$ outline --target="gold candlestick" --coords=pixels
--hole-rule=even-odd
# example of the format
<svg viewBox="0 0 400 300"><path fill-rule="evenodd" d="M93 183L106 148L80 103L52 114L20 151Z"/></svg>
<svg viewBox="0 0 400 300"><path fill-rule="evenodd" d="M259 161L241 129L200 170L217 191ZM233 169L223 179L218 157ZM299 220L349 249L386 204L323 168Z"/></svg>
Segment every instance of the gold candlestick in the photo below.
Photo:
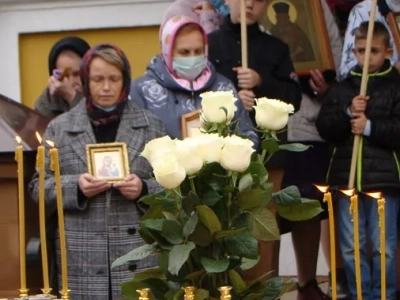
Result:
<svg viewBox="0 0 400 300"><path fill-rule="evenodd" d="M341 191L346 195L350 197L350 209L349 207L350 212L353 216L353 220L354 242L355 264L357 299L362 300L361 274L360 263L360 256L359 233L359 229L358 206L358 196L354 189Z"/></svg>
<svg viewBox="0 0 400 300"><path fill-rule="evenodd" d="M386 299L386 249L385 228L385 224L386 220L385 213L385 200L382 196L382 193L378 192L376 193L367 193L367 195L377 200L378 204L379 225L380 229L380 249L381 271L381 299Z"/></svg>
<svg viewBox="0 0 400 300"><path fill-rule="evenodd" d="M184 298L186 300L194 300L195 298L195 292L196 288L192 286L188 286L183 288L185 293Z"/></svg>
<svg viewBox="0 0 400 300"><path fill-rule="evenodd" d="M231 295L230 292L232 288L231 286L221 286L223 287L219 287L218 290L219 290L221 295L220 298L222 300L229 300L231 299Z"/></svg>
<svg viewBox="0 0 400 300"><path fill-rule="evenodd" d="M15 151L15 161L17 162L18 170L17 168L18 182L18 186L19 222L19 244L20 266L20 290L19 288L20 297L28 297L28 291L26 283L26 251L25 222L25 208L24 185L24 168L23 147L21 144L22 140L17 135L16 140L18 144Z"/></svg>
<svg viewBox="0 0 400 300"><path fill-rule="evenodd" d="M45 222L46 217L45 212L45 191L44 187L45 183L45 148L42 144L42 139L39 133L36 131L36 136L38 140L40 145L37 150L36 165L37 172L39 173L39 214L40 236L41 247L42 265L43 287L41 290L46 295L50 295L52 290L50 287L49 282L48 256L47 251L46 226Z"/></svg>
<svg viewBox="0 0 400 300"><path fill-rule="evenodd" d="M59 162L58 151L54 143L50 141L45 141L52 147L50 150L50 169L54 172L55 180L56 194L57 206L58 222L60 243L61 261L62 288L60 292L62 299L69 300L68 280L67 259L65 228L63 205L61 179Z"/></svg>
<svg viewBox="0 0 400 300"><path fill-rule="evenodd" d="M150 300L149 295L149 293L152 291L148 288L144 288L144 289L137 290L135 291L139 293L139 300Z"/></svg>
<svg viewBox="0 0 400 300"><path fill-rule="evenodd" d="M337 300L337 295L336 260L336 242L335 227L334 214L332 196L329 190L329 186L319 186L315 185L324 195L323 201L328 203L328 207L329 223L330 243L331 277L331 288L332 300Z"/></svg>

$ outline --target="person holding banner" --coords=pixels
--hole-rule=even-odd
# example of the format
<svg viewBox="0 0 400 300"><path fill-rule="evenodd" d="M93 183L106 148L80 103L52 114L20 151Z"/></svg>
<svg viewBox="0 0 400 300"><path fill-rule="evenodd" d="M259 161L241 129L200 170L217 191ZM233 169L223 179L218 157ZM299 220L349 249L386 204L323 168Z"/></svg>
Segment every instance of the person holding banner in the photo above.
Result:
<svg viewBox="0 0 400 300"><path fill-rule="evenodd" d="M358 64L349 74L347 78L330 89L326 95L316 123L317 128L321 137L335 146L328 176L328 183L331 188L335 189L346 187L348 183L354 136L359 134L361 138L358 150L357 178L358 204L360 247L360 266L355 266L354 235L352 216L349 212L350 204L349 197L339 192L334 193L334 199L338 209L339 231L339 243L342 254L350 292L353 300L357 298L355 273L357 267L361 268L362 299L381 299L380 230L377 202L366 196L365 192L382 192L385 201L386 223L386 284L387 300L396 298L396 271L397 221L400 204L400 172L399 168L400 142L400 76L397 70L391 66L389 59L392 55L393 50L390 46L390 35L384 24L375 21L371 47L371 55L369 61L367 96L360 96L361 72L364 61L369 23L364 21L355 32L355 44L354 51ZM372 255L371 265L367 255L367 240L371 241Z"/></svg>

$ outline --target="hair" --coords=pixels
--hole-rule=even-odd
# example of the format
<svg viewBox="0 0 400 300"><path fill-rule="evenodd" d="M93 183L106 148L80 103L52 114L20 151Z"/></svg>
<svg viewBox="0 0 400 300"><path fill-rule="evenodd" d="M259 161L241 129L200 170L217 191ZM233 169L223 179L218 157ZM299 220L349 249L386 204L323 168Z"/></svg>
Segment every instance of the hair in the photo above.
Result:
<svg viewBox="0 0 400 300"><path fill-rule="evenodd" d="M58 55L57 60L59 56L64 55L65 55L72 58L77 58L81 59L82 57L76 52L70 49L65 49L61 51Z"/></svg>
<svg viewBox="0 0 400 300"><path fill-rule="evenodd" d="M93 53L93 58L98 57L102 59L108 63L114 66L123 73L124 71L124 63L123 59L120 55L115 49L111 48L102 48L104 49L95 50Z"/></svg>
<svg viewBox="0 0 400 300"><path fill-rule="evenodd" d="M384 43L386 47L390 47L390 35L388 30L384 24L380 22L375 22L374 24L373 37L377 37L382 38ZM356 29L355 34L355 41L368 38L367 37L369 25L369 22L364 22Z"/></svg>
<svg viewBox="0 0 400 300"><path fill-rule="evenodd" d="M186 24L179 28L176 34L176 36L180 35L181 34L188 34L195 31L199 31L201 33L203 32L201 27L200 26L200 25L192 23L188 23L190 24Z"/></svg>

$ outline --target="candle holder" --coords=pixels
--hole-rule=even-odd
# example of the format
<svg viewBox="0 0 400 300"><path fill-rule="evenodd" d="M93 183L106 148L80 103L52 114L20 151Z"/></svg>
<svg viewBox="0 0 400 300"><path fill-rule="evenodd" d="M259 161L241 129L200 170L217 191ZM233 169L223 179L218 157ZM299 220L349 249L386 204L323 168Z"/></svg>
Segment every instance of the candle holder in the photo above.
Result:
<svg viewBox="0 0 400 300"><path fill-rule="evenodd" d="M194 300L195 298L195 292L196 288L192 286L188 286L183 288L185 293L184 298L186 300Z"/></svg>
<svg viewBox="0 0 400 300"><path fill-rule="evenodd" d="M221 286L223 287L219 287L218 290L219 290L221 295L220 298L222 300L230 300L232 297L230 293L230 292L232 288L231 286Z"/></svg>
<svg viewBox="0 0 400 300"><path fill-rule="evenodd" d="M70 290L65 290L67 291L62 290L61 292L60 290L61 299L64 300L69 300L70 298L69 299L69 294Z"/></svg>
<svg viewBox="0 0 400 300"><path fill-rule="evenodd" d="M139 300L150 300L149 295L149 293L152 291L148 288L144 288L144 289L137 290L135 291L139 293Z"/></svg>
<svg viewBox="0 0 400 300"><path fill-rule="evenodd" d="M42 288L41 291L42 291L44 295L48 295L51 296L52 288Z"/></svg>
<svg viewBox="0 0 400 300"><path fill-rule="evenodd" d="M22 289L19 289L19 296L20 298L27 297L28 297L28 295L29 289L24 288L20 288Z"/></svg>

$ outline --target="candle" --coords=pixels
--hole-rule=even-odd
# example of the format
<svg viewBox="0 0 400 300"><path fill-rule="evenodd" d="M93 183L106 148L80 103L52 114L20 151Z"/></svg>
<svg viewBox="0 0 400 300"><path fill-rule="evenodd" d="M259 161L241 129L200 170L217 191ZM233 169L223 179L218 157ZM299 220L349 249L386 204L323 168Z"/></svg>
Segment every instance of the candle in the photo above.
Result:
<svg viewBox="0 0 400 300"><path fill-rule="evenodd" d="M324 195L323 201L327 203L328 207L329 223L330 245L330 249L331 271L331 288L332 300L337 300L337 295L336 260L336 243L335 226L333 206L332 196L328 186L319 186L315 185Z"/></svg>
<svg viewBox="0 0 400 300"><path fill-rule="evenodd" d="M25 224L25 210L24 187L24 170L23 147L21 144L21 140L18 135L16 138L18 144L15 151L15 159L17 163L18 185L19 216L19 244L20 266L20 297L28 297L28 291L26 283L26 259Z"/></svg>
<svg viewBox="0 0 400 300"><path fill-rule="evenodd" d="M359 230L358 207L358 196L354 189L348 190L342 190L343 193L350 197L350 212L353 216L353 221L354 241L354 245L355 261L356 281L357 299L362 300L361 274L360 263L360 257L359 234Z"/></svg>
<svg viewBox="0 0 400 300"><path fill-rule="evenodd" d="M40 145L37 150L36 165L37 172L39 173L39 214L40 236L41 247L42 267L43 285L42 292L47 295L51 294L51 289L49 283L48 256L47 251L46 229L45 218L46 220L45 211L45 192L44 188L45 178L45 148L42 144L42 139L39 133L36 131L36 136L38 140Z"/></svg>
<svg viewBox="0 0 400 300"><path fill-rule="evenodd" d="M219 287L218 290L219 290L221 295L220 294L220 299L223 300L230 300L232 298L230 292L232 288L231 286L222 286L224 287Z"/></svg>
<svg viewBox="0 0 400 300"><path fill-rule="evenodd" d="M386 256L385 258L386 251L385 228L385 200L380 192L376 193L367 193L367 195L377 200L378 204L379 225L380 229L380 250L381 270L381 299L386 299Z"/></svg>
<svg viewBox="0 0 400 300"><path fill-rule="evenodd" d="M60 243L61 261L61 265L62 285L60 293L62 299L69 299L68 280L67 263L66 242L65 229L64 216L62 195L60 170L58 154L58 149L56 148L54 143L50 141L45 141L52 147L50 150L50 165L51 169L54 173L55 178L56 194L57 207L58 219L59 235Z"/></svg>

